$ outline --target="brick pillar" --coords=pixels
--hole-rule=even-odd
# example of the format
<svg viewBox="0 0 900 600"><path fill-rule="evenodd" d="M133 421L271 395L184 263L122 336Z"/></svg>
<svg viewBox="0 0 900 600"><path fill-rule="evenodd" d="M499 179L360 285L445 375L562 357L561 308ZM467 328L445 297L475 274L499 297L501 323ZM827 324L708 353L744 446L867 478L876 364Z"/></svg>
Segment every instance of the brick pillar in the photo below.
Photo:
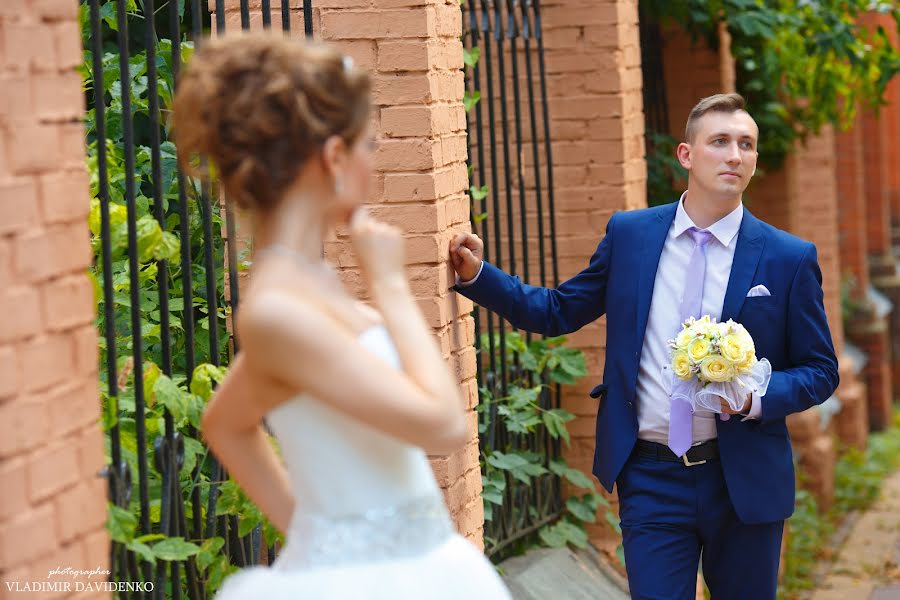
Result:
<svg viewBox="0 0 900 600"><path fill-rule="evenodd" d="M888 193L889 171L888 150L893 142L882 119L870 111L864 111L862 118L862 128L866 217L866 230L870 275L873 286L887 297L895 307L900 307L900 275L892 248L891 215ZM897 395L900 378L900 348L897 341L900 336L900 310L891 310L887 336L892 342L892 348L887 352L890 358L892 388L889 396L882 404L870 406L870 422L874 430L881 430L890 423L893 397Z"/></svg>
<svg viewBox="0 0 900 600"><path fill-rule="evenodd" d="M420 306L465 391L472 440L455 455L432 458L432 465L459 532L483 548L483 512L476 413L477 391L472 303L449 289L455 280L448 258L449 241L455 233L470 230L467 169L466 126L462 100L464 91L460 3L442 0L376 0L364 3L351 0L316 0L313 17L315 37L333 43L353 58L357 66L370 70L373 82L373 120L378 139L374 193L368 200L374 217L403 229L407 240L407 272ZM337 267L346 285L361 298L367 298L349 240L343 231L325 243L326 258ZM228 0L226 25L228 32L240 27L239 0ZM302 8L292 2L291 25L292 35L303 35ZM263 25L258 0L251 1L251 28ZM280 28L280 3L273 2L272 28Z"/></svg>
<svg viewBox="0 0 900 600"><path fill-rule="evenodd" d="M720 46L718 50L710 48L701 40L695 40L675 23L665 23L662 30L663 40L663 64L671 135L679 141L683 141L685 124L691 110L701 98L720 93L734 92L734 60L730 50L730 35L725 27L719 29Z"/></svg>
<svg viewBox="0 0 900 600"><path fill-rule="evenodd" d="M830 126L825 126L819 135L809 137L805 144L797 143L785 166L790 184L789 191L794 214L799 216L792 223L791 232L815 244L822 273L826 312L840 366L841 384L835 393L841 404L841 411L830 424L845 442L864 448L867 430L865 387L857 377L853 361L844 350L844 333L841 302L841 258L839 238L839 192L834 132ZM813 410L789 417L789 426L795 441L795 448L799 446L800 460L809 479L808 484L823 509L831 505L834 491L834 463L836 451L828 431L821 431L818 411ZM806 430L814 433L806 440L798 440ZM808 430L802 422L808 420L817 427Z"/></svg>
<svg viewBox="0 0 900 600"><path fill-rule="evenodd" d="M402 228L407 236L407 272L422 309L466 393L471 440L465 448L448 457L433 458L432 465L459 531L483 548L483 513L476 413L478 397L471 302L449 290L455 279L448 258L449 241L455 233L470 230L467 170L466 125L462 101L464 89L460 7L457 1L433 0L374 0L365 8L336 8L341 2L320 3L321 38L334 42L372 72L376 123L379 141L376 157L377 183L372 202L374 217ZM346 280L355 284L357 275L347 239L342 236L326 244L326 256L339 262Z"/></svg>
<svg viewBox="0 0 900 600"><path fill-rule="evenodd" d="M639 34L637 19L637 3L623 0L555 0L541 4L553 149L559 269L560 279L564 281L586 267L605 231L606 224L614 211L645 207L644 119L642 105ZM575 386L565 388L561 405L578 417L569 424L573 444L564 451L568 464L590 475L592 471L597 403L587 393L601 380L604 357L606 326L605 317L569 336L567 345L585 351L589 375ZM601 516L597 525L587 526L592 542L612 558L618 541Z"/></svg>
<svg viewBox="0 0 900 600"><path fill-rule="evenodd" d="M883 121L888 133L888 138L893 142L887 147L888 177L888 198L890 206L892 231L891 235L895 256L900 256L900 210L900 147L895 142L900 134L900 78L894 77L889 83L886 94L886 105L881 108ZM872 16L884 29L894 48L900 48L900 35L890 15L877 14Z"/></svg>
<svg viewBox="0 0 900 600"><path fill-rule="evenodd" d="M845 416L850 407L845 407L838 422L838 430L842 440L860 448L864 447L869 427L869 412L883 417L885 407L890 405L891 391L890 349L888 335L888 322L876 309L870 298L870 286L866 225L867 221L864 180L861 119L857 119L856 124L846 132L839 132L835 137L839 203L839 234L842 274L847 280L853 307L846 324L846 337L865 354L865 363L861 374L866 386L867 407L857 406L859 415L853 418ZM865 428L861 426L857 421L865 421Z"/></svg>
<svg viewBox="0 0 900 600"><path fill-rule="evenodd" d="M75 69L82 61L77 2L48 0L40 2L0 2L0 70L0 315L0 477L5 489L0 496L0 581L68 584L73 592L76 582L87 583L87 577L47 576L50 569L69 566L75 569L108 569L108 539L104 526L106 515L106 484L98 474L105 462L99 425L98 362L93 286L86 272L92 258L86 221L90 202L85 164L82 81ZM10 593L4 584L0 595Z"/></svg>

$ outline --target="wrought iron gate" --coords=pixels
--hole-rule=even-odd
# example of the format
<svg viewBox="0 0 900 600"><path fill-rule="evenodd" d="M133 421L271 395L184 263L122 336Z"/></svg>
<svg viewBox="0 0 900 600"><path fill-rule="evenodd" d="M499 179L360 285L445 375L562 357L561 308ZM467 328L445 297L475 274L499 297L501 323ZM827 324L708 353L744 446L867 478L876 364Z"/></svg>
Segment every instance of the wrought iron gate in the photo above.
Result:
<svg viewBox="0 0 900 600"><path fill-rule="evenodd" d="M463 6L466 55L466 98L473 229L485 242L485 259L532 285L556 287L558 281L552 152L542 31L540 0L468 0ZM532 340L531 333L521 336L497 315L478 307L474 311L480 397L479 431L482 455L511 449L542 454L544 467L559 456L559 442L544 433L513 433L500 417L500 399L508 398L512 387L545 383L537 399L542 409L559 407L559 389L542 374L524 369L522 352ZM505 474L492 481L490 474L484 479L486 504L485 542L486 553L496 561L506 556L515 544L558 518L562 512L559 477L548 472L523 483Z"/></svg>
<svg viewBox="0 0 900 600"><path fill-rule="evenodd" d="M88 151L93 199L90 219L95 257L92 272L97 282L101 338L104 420L110 463L105 472L109 482L112 582L142 582L119 593L127 597L204 598L232 569L274 559L273 529L263 527L258 510L227 479L221 467L196 437L203 405L234 349L228 347L227 317L238 305L237 275L242 263L234 244L228 243L227 272L222 228L224 222L229 240L235 240L234 218L219 201L216 185L184 176L177 164L177 150L168 137L166 116L180 67L212 26L206 0L84 0L80 6L85 50L84 72L88 105ZM275 1L284 32L291 29L289 0ZM215 29L220 34L226 30L226 2L216 0ZM249 29L252 16L248 0L239 0L240 26ZM311 35L312 9L310 0L303 0L302 13L306 36ZM272 27L272 0L261 0L262 26Z"/></svg>

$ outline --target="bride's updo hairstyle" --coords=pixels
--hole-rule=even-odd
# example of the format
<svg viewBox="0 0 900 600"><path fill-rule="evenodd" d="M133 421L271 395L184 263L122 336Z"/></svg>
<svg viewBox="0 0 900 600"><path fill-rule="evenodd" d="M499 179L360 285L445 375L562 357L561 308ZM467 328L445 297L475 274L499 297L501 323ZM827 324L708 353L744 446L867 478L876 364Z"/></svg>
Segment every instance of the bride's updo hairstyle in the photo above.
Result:
<svg viewBox="0 0 900 600"><path fill-rule="evenodd" d="M230 34L205 41L192 58L181 76L173 105L172 124L182 166L190 173L199 174L191 165L198 154L207 156L216 168L228 198L245 208L264 212L274 207L285 190L295 179L306 161L319 152L324 142L332 135L340 136L351 146L366 128L370 112L369 79L364 71L352 67L350 61L333 48L272 33Z"/></svg>

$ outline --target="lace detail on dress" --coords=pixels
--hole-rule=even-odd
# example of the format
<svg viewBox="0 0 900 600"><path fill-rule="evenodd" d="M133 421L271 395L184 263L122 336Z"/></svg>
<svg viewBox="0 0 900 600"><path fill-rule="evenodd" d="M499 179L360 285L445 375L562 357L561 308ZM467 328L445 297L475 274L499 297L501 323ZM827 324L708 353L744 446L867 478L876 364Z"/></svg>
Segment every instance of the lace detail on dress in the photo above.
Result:
<svg viewBox="0 0 900 600"><path fill-rule="evenodd" d="M299 566L334 566L353 563L362 563L420 556L447 541L455 530L440 495L422 497L398 506L366 510L362 513L341 516L298 512L293 517L287 538L290 542L283 550L275 566L294 570Z"/></svg>

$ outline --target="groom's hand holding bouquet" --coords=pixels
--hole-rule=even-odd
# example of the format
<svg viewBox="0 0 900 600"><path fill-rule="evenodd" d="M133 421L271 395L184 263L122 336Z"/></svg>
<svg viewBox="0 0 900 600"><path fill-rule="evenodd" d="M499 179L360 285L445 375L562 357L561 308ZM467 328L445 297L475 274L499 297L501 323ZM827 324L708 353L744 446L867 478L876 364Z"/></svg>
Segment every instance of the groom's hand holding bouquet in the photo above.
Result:
<svg viewBox="0 0 900 600"><path fill-rule="evenodd" d="M750 409L753 392L764 395L771 373L771 366L766 359L757 360L753 339L742 325L731 320L723 323L716 322L707 315L698 320L691 318L683 323L681 332L673 339L668 342L671 353L671 363L663 368L665 372L671 370L673 376L665 378L672 384L672 394L681 396L692 404L695 410L701 408L724 414L721 419L728 419L727 415L741 414L746 415Z"/></svg>

